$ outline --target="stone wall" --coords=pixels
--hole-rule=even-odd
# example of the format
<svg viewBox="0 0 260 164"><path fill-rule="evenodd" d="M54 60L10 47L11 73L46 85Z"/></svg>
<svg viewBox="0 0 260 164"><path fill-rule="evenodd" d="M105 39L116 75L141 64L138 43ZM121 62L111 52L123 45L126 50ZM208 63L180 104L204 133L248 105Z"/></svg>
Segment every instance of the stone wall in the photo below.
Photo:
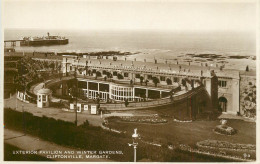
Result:
<svg viewBox="0 0 260 164"><path fill-rule="evenodd" d="M240 76L240 114L247 117L255 118L256 114L256 76L251 75L247 75L245 74Z"/></svg>

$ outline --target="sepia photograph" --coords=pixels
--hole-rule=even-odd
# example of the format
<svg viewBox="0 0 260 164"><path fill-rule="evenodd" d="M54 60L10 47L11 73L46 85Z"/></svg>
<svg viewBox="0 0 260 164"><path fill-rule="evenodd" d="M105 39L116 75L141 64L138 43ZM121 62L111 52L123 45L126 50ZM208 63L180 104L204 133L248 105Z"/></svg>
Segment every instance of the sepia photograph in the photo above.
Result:
<svg viewBox="0 0 260 164"><path fill-rule="evenodd" d="M259 0L95 0L1 0L2 58L2 84L1 97L3 127L1 131L2 138L1 155L3 163L30 162L228 162L250 162L257 163L257 90L257 80L259 32Z"/></svg>

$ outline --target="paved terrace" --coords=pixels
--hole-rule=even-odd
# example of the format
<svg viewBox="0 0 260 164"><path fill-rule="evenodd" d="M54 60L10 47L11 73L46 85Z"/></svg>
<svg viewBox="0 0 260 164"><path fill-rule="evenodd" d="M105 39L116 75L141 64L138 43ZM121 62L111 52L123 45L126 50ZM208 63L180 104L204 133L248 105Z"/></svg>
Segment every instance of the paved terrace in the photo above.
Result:
<svg viewBox="0 0 260 164"><path fill-rule="evenodd" d="M173 74L178 76L197 77L201 77L201 70L202 72L202 76L205 77L211 77L210 70L214 70L214 71L218 77L235 78L239 78L239 71L228 69L221 70L220 67L191 65L166 63L159 63L155 64L154 62L132 61L128 60L119 60L115 61L111 59L94 59L80 58L74 62L71 60L75 60L70 57L69 58L69 62L67 62L68 63L72 62L75 67L77 65L85 68L86 65L86 61L88 61L88 66L98 69L102 69L121 70L125 70L137 72L145 72L153 74L155 73L160 74ZM66 63L64 60L63 63Z"/></svg>

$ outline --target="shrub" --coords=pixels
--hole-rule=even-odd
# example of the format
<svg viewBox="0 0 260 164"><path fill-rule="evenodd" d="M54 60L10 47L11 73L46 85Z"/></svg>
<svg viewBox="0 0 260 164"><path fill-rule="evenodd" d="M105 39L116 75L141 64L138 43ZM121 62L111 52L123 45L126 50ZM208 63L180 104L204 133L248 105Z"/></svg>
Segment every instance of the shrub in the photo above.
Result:
<svg viewBox="0 0 260 164"><path fill-rule="evenodd" d="M123 79L124 77L120 74L118 72L117 77L119 79Z"/></svg>

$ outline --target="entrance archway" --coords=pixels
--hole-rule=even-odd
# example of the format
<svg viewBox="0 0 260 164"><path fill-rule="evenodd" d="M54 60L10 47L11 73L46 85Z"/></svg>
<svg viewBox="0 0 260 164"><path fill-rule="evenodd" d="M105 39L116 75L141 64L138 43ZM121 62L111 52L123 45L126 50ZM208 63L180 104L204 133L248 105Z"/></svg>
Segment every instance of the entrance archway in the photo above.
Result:
<svg viewBox="0 0 260 164"><path fill-rule="evenodd" d="M227 112L227 99L225 97L221 97L218 99L219 103L219 111L223 112Z"/></svg>

